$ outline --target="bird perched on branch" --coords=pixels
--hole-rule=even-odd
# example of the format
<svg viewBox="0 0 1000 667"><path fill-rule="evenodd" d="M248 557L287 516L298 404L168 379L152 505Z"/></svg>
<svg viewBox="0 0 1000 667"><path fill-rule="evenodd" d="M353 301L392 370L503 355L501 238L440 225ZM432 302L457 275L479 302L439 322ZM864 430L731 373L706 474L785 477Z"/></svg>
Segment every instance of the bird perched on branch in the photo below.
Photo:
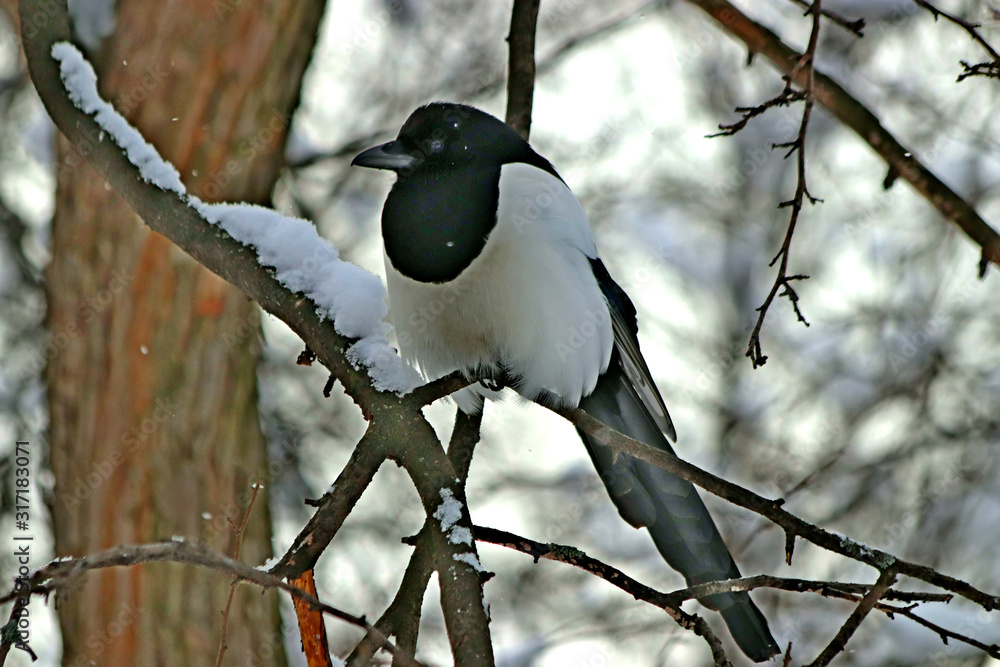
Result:
<svg viewBox="0 0 1000 667"><path fill-rule="evenodd" d="M458 370L482 381L454 395L460 409L468 413L480 411L484 397L496 398L505 386L529 399L580 408L616 430L672 454L674 426L639 348L635 307L601 262L584 209L551 164L505 123L471 106L439 102L417 108L404 123L396 139L356 155L353 165L394 171L398 177L385 201L382 218L390 318L397 333L400 352L430 379ZM646 527L663 558L691 584L741 577L739 571L694 485L655 466L618 453L581 432L586 447L621 516L635 527ZM739 648L754 661L764 661L779 652L765 619L746 592L714 594L699 601L720 612Z"/></svg>

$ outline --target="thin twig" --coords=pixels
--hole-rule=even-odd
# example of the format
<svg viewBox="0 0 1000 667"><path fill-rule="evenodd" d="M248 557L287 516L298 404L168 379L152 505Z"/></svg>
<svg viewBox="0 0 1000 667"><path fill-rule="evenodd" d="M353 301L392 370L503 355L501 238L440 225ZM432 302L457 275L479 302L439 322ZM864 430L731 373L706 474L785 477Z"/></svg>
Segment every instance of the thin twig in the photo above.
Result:
<svg viewBox="0 0 1000 667"><path fill-rule="evenodd" d="M678 609L683 601L725 592L746 592L765 587L789 592L818 594L824 597L860 603L871 593L876 584L808 580L762 575L705 583L666 593L648 587L615 568L589 556L573 547L542 543L498 529L476 526L474 532L476 539L513 549L539 559L553 560L573 565L603 579L636 599L665 610ZM905 616L935 632L946 642L951 639L965 643L984 652L992 657L1000 657L1000 647L992 646L927 621L913 612L918 603L938 602L947 603L954 599L952 594L915 591L900 591L889 588L881 595L881 600L892 600L912 603L905 608L879 602L875 608L891 617L895 615Z"/></svg>
<svg viewBox="0 0 1000 667"><path fill-rule="evenodd" d="M789 106L793 103L803 101L806 97L805 92L792 90L787 84L780 94L755 107L736 107L735 112L743 114L741 119L729 124L720 123L718 127L720 131L706 136L706 138L714 138L724 136L731 136L742 130L752 118L762 115L767 109Z"/></svg>
<svg viewBox="0 0 1000 667"><path fill-rule="evenodd" d="M813 71L813 98L837 119L851 129L877 153L893 171L911 184L917 192L938 210L942 218L958 227L982 249L983 261L1000 265L1000 236L978 213L973 206L933 174L905 147L884 128L876 116L841 86L818 70ZM786 44L772 31L748 17L728 0L687 0L714 18L722 29L743 42L750 51L766 58L780 71L791 78L800 88L806 84L805 72L795 70L802 56Z"/></svg>
<svg viewBox="0 0 1000 667"><path fill-rule="evenodd" d="M777 254L771 261L771 266L780 259L778 270L771 288L763 304L757 308L758 317L750 336L746 353L755 369L766 362L767 356L762 353L760 333L768 311L776 296L786 296L791 303L798 320L808 327L809 323L800 310L798 294L791 285L792 281L807 279L805 275L788 275L787 271L791 242L804 200L808 199L811 204L821 201L810 194L807 186L805 166L805 147L808 128L814 101L813 95L814 63L821 23L821 0L814 0L810 10L812 14L812 28L806 51L794 69L786 78L786 94L799 70L804 72L805 84L801 92L805 102L797 138L790 143L776 145L771 148L789 148L786 159L795 152L797 159L797 184L793 199L780 203L779 208L790 207L791 213L783 242ZM781 287L785 290L779 294Z"/></svg>
<svg viewBox="0 0 1000 667"><path fill-rule="evenodd" d="M858 604L844 623L836 635L809 667L825 667L838 655L844 651L849 640L860 625L882 597L896 581L897 575L896 570L891 566L881 572L877 582Z"/></svg>
<svg viewBox="0 0 1000 667"><path fill-rule="evenodd" d="M767 575L757 575L737 579L723 580L695 585L666 594L666 598L673 600L676 605L688 599L696 599L719 593L734 592L746 592L760 588L769 588L791 592L812 593L827 597L858 602L871 591L873 585L843 582L808 580ZM928 602L950 602L955 596L945 593L899 591L888 589L882 599L913 603Z"/></svg>
<svg viewBox="0 0 1000 667"><path fill-rule="evenodd" d="M899 607L880 603L875 607L891 618L897 615L904 616L936 633L941 639L943 644L947 644L950 639L962 642L982 651L994 659L1000 659L1000 645L995 644L989 645L969 637L944 628L913 613L914 604L907 607Z"/></svg>
<svg viewBox="0 0 1000 667"><path fill-rule="evenodd" d="M768 499L699 468L665 451L652 447L620 433L578 408L556 408L542 405L563 416L585 433L617 452L631 456L661 468L698 486L717 496L766 518L783 529L789 538L802 538L823 549L869 565L881 572L892 565L897 573L918 579L963 597L990 611L1000 608L1000 596L989 594L966 582L921 565L902 560L884 551L862 544L844 536L827 531L796 516L783 509L783 500Z"/></svg>
<svg viewBox="0 0 1000 667"><path fill-rule="evenodd" d="M959 60L960 64L964 67L964 71L958 75L957 80L959 82L971 77L981 76L988 78L1000 78L1000 63L992 63L988 62L971 64L964 60Z"/></svg>
<svg viewBox="0 0 1000 667"><path fill-rule="evenodd" d="M853 20L847 18L842 15L827 9L821 9L821 15L859 38L864 36L863 31L866 26L866 22L864 17ZM806 9L806 15L812 11L813 5L806 0L789 0L792 2Z"/></svg>
<svg viewBox="0 0 1000 667"><path fill-rule="evenodd" d="M960 61L965 71L958 76L957 81L960 82L969 77L976 76L996 77L1000 76L1000 54L979 32L980 24L973 23L956 15L940 9L926 0L912 0L915 4L931 13L935 21L941 17L965 30L975 42L977 42L990 57L992 61L971 65L965 61Z"/></svg>
<svg viewBox="0 0 1000 667"><path fill-rule="evenodd" d="M234 532L236 539L231 556L234 561L239 561L244 536L254 504L259 493L261 485L255 482L252 486L252 492L248 505L238 527L231 518L227 517L230 526ZM222 627L218 655L217 653L216 667L221 667L224 656L228 648L227 640L231 608L236 590L240 580L235 574L231 582L226 604L222 614Z"/></svg>
<svg viewBox="0 0 1000 667"><path fill-rule="evenodd" d="M27 593L46 595L66 585L79 576L89 571L115 567L129 567L146 563L161 562L172 562L202 567L232 575L266 589L274 588L282 590L305 602L317 610L370 632L377 632L363 616L357 616L322 602L300 588L287 583L273 574L250 566L213 551L203 544L177 540L166 542L138 545L124 545L79 558L62 559L53 562L32 574L28 582ZM16 590L0 597L0 605L24 595L25 591ZM383 648L396 655L398 649L382 635ZM412 666L421 665L411 658L405 664Z"/></svg>
<svg viewBox="0 0 1000 667"><path fill-rule="evenodd" d="M565 545L545 544L506 531L483 526L474 526L475 540L492 543L527 554L537 563L540 558L566 563L592 573L624 591L635 598L663 609L677 624L703 638L709 646L716 665L731 665L720 641L702 617L682 611L679 601L675 602L667 595L641 583L614 567L589 556L577 548Z"/></svg>

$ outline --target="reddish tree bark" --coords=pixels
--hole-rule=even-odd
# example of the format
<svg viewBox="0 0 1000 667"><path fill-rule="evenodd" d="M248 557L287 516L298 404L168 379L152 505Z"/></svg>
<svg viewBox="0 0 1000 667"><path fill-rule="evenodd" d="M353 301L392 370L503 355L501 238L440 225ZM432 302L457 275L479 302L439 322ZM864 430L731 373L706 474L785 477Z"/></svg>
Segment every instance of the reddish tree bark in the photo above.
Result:
<svg viewBox="0 0 1000 667"><path fill-rule="evenodd" d="M227 520L238 522L255 482L268 480L268 462L257 411L256 367L260 352L258 307L142 223L129 207L64 141L60 141L52 262L46 274L51 342L48 372L51 456L56 491L52 507L57 556L85 554L124 543L140 543L180 535L232 554L236 537ZM105 95L176 166L189 190L207 200L239 200L267 204L280 168L290 115L297 104L302 75L311 54L324 4L321 0L225 2L127 0L117 3L117 27L92 57ZM177 565L157 564L91 574L78 589L59 596L59 617L64 643L64 664L214 665L229 584L226 577ZM231 610L225 664L284 664L277 594L240 589ZM260 564L272 554L267 489L255 505L242 545L242 561Z"/></svg>

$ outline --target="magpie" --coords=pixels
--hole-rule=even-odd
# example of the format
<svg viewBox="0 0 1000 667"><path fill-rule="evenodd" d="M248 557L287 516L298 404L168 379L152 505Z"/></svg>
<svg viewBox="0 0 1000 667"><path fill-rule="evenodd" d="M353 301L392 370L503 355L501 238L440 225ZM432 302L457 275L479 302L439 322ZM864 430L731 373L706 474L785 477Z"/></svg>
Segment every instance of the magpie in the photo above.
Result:
<svg viewBox="0 0 1000 667"><path fill-rule="evenodd" d="M394 140L359 153L351 165L394 171L398 176L386 199L381 217L390 317L402 356L431 379L459 370L482 381L455 394L458 407L468 414L481 410L484 398L497 399L505 386L529 400L579 408L622 433L672 454L675 428L639 348L636 309L600 259L584 209L554 167L504 122L471 106L436 101L413 111ZM581 432L581 437L620 515L634 527L646 527L662 557L692 585L742 576L694 486L657 467L613 450ZM738 646L752 661L763 662L779 652L766 620L746 592L707 595L699 602L720 612Z"/></svg>

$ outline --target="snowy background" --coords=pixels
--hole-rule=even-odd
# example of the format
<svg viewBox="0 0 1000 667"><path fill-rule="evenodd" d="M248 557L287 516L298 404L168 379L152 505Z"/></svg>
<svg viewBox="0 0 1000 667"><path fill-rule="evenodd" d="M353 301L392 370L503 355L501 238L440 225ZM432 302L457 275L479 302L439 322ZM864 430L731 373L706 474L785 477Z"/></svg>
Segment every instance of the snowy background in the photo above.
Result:
<svg viewBox="0 0 1000 667"><path fill-rule="evenodd" d="M607 267L637 304L643 349L677 426L681 456L764 495L787 497L786 508L803 518L996 592L1000 587L1000 310L996 274L978 281L978 250L901 181L884 191L885 166L866 145L816 107L807 145L809 189L826 203L804 209L793 244L790 271L812 276L798 287L808 329L782 300L770 310L762 340L768 363L754 372L742 353L774 274L767 265L784 235L788 211L775 208L795 190L794 168L769 146L793 138L802 108L771 110L734 138L705 139L740 106L758 104L781 90L780 77L762 61L746 68L746 52L699 11L682 2L611 4L588 0L554 0L541 6L537 51L540 64L570 38L616 23L545 67L536 85L531 143L552 162L585 204ZM390 138L414 106L435 99L466 101L502 117L509 3L355 1L331 3L287 152L293 165L275 191L275 205L282 213L311 218L344 259L382 274L378 216L392 176L348 167L360 148ZM862 40L825 23L817 65L868 106L900 141L995 225L1000 223L1000 86L986 78L955 84L960 60L979 61L978 47L956 26L934 20L911 1L830 2L823 6L869 20ZM647 536L620 521L571 427L537 407L512 401L487 407L483 439L471 468L469 498L475 522L577 547L664 591L684 582L660 560ZM577 570L484 544L482 564L499 574L487 586L499 664L514 666L708 664L705 645L654 609ZM0 246L0 448L20 438L43 442L46 419L39 376L44 306L37 284L47 253L54 181L51 126L18 71L9 28L0 42L0 203L28 223L22 231L5 221ZM323 400L324 372L293 364L303 345L281 322L265 317L266 359L260 371L262 410L274 460L275 551L283 552L309 514L300 499L318 496L333 480L364 428L359 412L341 392ZM322 598L353 612L379 615L394 593L411 550L398 540L419 530L424 514L404 471L385 466L323 559L317 580ZM799 542L792 567L784 566L782 533L755 516L708 499L744 573L872 583L875 572ZM872 614L837 664L988 664L981 655L902 620ZM756 594L781 645L793 640L798 659L816 654L850 612L849 604L808 595L762 591ZM923 607L925 617L986 642L1000 642L1000 623L959 602ZM766 0L743 7L800 50L808 39L809 21L787 0ZM427 596L420 652L433 663L447 662L447 645L433 583ZM32 604L34 646L44 666L57 664L59 646L50 614ZM985 37L1000 44L1000 22L983 1L941 4L982 24ZM355 629L329 621L332 648L345 656L359 636ZM438 431L447 436L455 407L441 404L428 411Z"/></svg>

